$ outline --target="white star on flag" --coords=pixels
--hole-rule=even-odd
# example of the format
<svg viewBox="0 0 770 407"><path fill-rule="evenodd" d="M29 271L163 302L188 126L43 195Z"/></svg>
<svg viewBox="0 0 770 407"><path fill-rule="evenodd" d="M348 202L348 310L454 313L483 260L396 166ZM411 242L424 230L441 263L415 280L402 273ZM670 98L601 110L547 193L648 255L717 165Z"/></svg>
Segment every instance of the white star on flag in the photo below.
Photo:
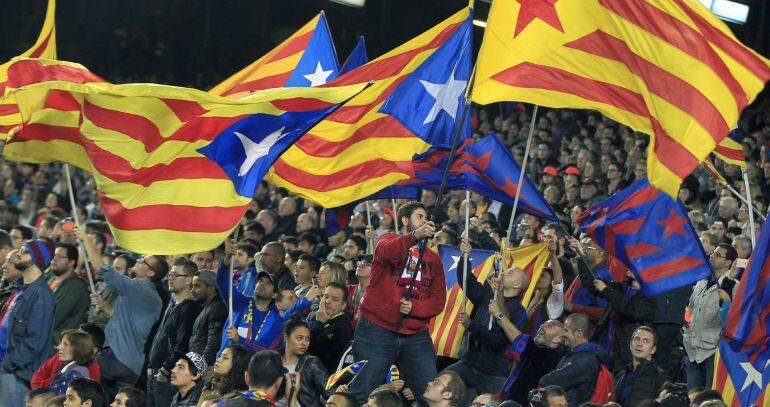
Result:
<svg viewBox="0 0 770 407"><path fill-rule="evenodd" d="M454 70L445 84L436 84L423 80L419 80L425 89L435 100L435 101L430 111L424 120L423 125L434 121L441 110L445 111L453 120L456 118L457 111L459 106L459 102L458 98L466 92L467 81L459 81L454 78L455 72Z"/></svg>
<svg viewBox="0 0 770 407"><path fill-rule="evenodd" d="M312 83L309 86L313 87L321 85L326 84L329 76L333 73L333 70L324 71L319 60L316 67L315 72L302 76Z"/></svg>
<svg viewBox="0 0 770 407"><path fill-rule="evenodd" d="M762 373L756 370L751 363L747 362L741 362L740 364L742 368L746 371L747 375L746 379L741 389L741 393L748 388L752 384L756 384L761 390L763 387Z"/></svg>
<svg viewBox="0 0 770 407"><path fill-rule="evenodd" d="M242 144L246 154L246 158L240 167L238 174L241 177L247 174L259 159L269 154L270 150L275 143L288 134L282 134L285 127L281 127L281 128L273 132L263 139L261 142L257 143L247 137L239 132L234 132Z"/></svg>

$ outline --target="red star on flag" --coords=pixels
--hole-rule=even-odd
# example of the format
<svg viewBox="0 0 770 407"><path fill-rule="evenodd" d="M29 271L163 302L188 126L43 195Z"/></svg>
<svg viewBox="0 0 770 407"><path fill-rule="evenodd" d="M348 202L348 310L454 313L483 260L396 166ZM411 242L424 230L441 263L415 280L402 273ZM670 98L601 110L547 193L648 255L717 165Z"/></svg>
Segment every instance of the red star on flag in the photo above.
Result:
<svg viewBox="0 0 770 407"><path fill-rule="evenodd" d="M533 20L537 18L552 26L561 32L564 32L562 25L555 7L556 0L516 0L520 5L515 31L514 37L519 35Z"/></svg>
<svg viewBox="0 0 770 407"><path fill-rule="evenodd" d="M672 208L668 218L658 222L657 223L665 227L664 238L667 238L671 235L675 233L685 236L685 233L683 227L687 220L687 219L682 217L678 217Z"/></svg>

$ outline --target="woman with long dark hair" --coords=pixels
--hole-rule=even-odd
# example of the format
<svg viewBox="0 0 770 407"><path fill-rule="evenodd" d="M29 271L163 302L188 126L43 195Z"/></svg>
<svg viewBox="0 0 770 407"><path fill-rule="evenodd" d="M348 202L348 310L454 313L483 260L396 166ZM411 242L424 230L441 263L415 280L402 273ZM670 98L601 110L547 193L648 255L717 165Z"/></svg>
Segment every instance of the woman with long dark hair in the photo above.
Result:
<svg viewBox="0 0 770 407"><path fill-rule="evenodd" d="M226 346L216 361L213 368L206 379L200 401L234 397L248 390L248 386L245 380L244 373L248 370L248 366L251 356L248 350L244 346L237 344Z"/></svg>
<svg viewBox="0 0 770 407"><path fill-rule="evenodd" d="M332 394L326 391L325 387L328 377L327 371L320 359L307 353L310 346L311 334L310 328L307 323L299 318L293 318L286 321L284 328L284 339L285 347L281 353L283 364L288 371L299 373L300 390L297 399L299 406L319 406L324 404L321 398L326 399Z"/></svg>

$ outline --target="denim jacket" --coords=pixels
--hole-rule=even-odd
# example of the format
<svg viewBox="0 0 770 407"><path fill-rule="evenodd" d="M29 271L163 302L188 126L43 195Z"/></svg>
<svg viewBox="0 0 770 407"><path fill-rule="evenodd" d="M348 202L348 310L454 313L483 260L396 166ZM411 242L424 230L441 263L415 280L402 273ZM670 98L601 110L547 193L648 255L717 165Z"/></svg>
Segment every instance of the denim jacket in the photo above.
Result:
<svg viewBox="0 0 770 407"><path fill-rule="evenodd" d="M18 297L15 305L9 317L8 336L8 348L2 363L2 370L15 375L28 383L35 371L46 361L51 344L54 319L55 298L44 277L42 276L25 287L23 293Z"/></svg>

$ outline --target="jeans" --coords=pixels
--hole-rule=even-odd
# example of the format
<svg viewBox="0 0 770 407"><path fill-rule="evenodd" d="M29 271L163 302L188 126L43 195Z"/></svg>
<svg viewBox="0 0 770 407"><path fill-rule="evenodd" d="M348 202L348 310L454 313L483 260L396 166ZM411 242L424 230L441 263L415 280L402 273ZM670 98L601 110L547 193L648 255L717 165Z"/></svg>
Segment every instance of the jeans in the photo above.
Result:
<svg viewBox="0 0 770 407"><path fill-rule="evenodd" d="M687 369L687 378L688 392L696 388L703 388L707 390L712 388L712 384L714 372L715 355L714 354L700 363L688 360Z"/></svg>
<svg viewBox="0 0 770 407"><path fill-rule="evenodd" d="M507 379L507 376L496 376L484 373L474 368L462 360L451 365L444 370L439 375L449 371L457 373L463 381L467 389L465 402L464 405L470 405L475 395L486 393L491 393L496 394L500 392Z"/></svg>
<svg viewBox="0 0 770 407"><path fill-rule="evenodd" d="M26 382L11 373L0 371L0 407L21 407L25 406L25 397L28 391L30 390Z"/></svg>
<svg viewBox="0 0 770 407"><path fill-rule="evenodd" d="M363 360L368 361L349 386L349 394L361 404L366 402L371 391L383 383L391 365L396 364L399 369L406 384L411 390L418 402L423 405L422 396L429 382L437 376L436 359L433 343L427 330L411 335L403 335L386 330L365 319L361 318L356 328L353 345L353 353L356 361Z"/></svg>
<svg viewBox="0 0 770 407"><path fill-rule="evenodd" d="M159 372L153 368L152 372L152 376L148 378L147 387L147 407L169 407L175 394L177 393L177 389L168 382L160 382L153 376Z"/></svg>

